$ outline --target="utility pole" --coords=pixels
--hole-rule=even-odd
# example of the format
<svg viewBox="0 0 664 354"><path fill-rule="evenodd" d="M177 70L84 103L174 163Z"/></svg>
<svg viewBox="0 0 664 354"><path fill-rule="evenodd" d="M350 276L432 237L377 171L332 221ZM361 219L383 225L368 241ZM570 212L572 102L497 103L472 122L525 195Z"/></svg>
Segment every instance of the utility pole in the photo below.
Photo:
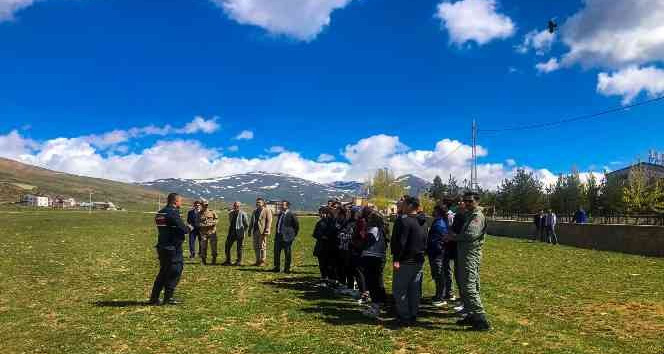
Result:
<svg viewBox="0 0 664 354"><path fill-rule="evenodd" d="M477 170L477 134L478 130L477 123L475 119L473 119L472 124L472 153L471 176L471 180L470 187L473 192L479 191L478 175Z"/></svg>

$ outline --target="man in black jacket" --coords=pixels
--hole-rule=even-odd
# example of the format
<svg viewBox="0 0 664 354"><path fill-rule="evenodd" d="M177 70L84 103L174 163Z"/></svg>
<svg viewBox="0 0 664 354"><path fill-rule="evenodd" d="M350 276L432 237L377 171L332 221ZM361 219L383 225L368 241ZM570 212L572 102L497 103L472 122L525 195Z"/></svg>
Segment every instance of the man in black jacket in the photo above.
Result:
<svg viewBox="0 0 664 354"><path fill-rule="evenodd" d="M180 207L182 203L181 197L175 193L170 193L167 199L168 204L156 214L155 221L158 231L158 242L156 246L160 264L160 269L154 283L150 299L150 303L154 305L158 305L161 292L164 288L164 303L172 305L180 303L172 297L182 273L184 260L182 246L186 235L192 229L184 223L180 215Z"/></svg>
<svg viewBox="0 0 664 354"><path fill-rule="evenodd" d="M280 272L280 257L282 249L285 253L285 260L284 271L287 275L291 272L290 267L291 267L292 255L291 250L292 244L299 232L299 223L295 214L290 211L290 203L284 200L281 204L281 212L278 219L275 236L274 257L274 265L273 272Z"/></svg>
<svg viewBox="0 0 664 354"><path fill-rule="evenodd" d="M403 210L406 215L396 220L395 234L393 236L392 244L393 266L394 271L393 280L393 292L399 324L404 325L411 325L416 321L422 290L423 265L424 263L427 239L427 233L425 225L426 219L418 215L418 211L420 204L418 198L408 197L403 200Z"/></svg>
<svg viewBox="0 0 664 354"><path fill-rule="evenodd" d="M187 217L187 224L193 229L189 234L189 245L190 259L195 259L196 241L199 234L199 222L201 206L200 200L193 203L192 209L188 212Z"/></svg>

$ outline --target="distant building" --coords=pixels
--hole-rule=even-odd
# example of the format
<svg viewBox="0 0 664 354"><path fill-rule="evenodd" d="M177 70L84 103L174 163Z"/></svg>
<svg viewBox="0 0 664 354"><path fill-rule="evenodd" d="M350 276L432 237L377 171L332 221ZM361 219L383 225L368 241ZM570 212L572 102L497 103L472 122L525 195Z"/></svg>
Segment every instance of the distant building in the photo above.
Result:
<svg viewBox="0 0 664 354"><path fill-rule="evenodd" d="M280 213L280 209L282 201L280 200L269 200L267 201L266 202L266 207L271 211L273 215L278 215L276 214Z"/></svg>
<svg viewBox="0 0 664 354"><path fill-rule="evenodd" d="M611 172L607 174L607 178L617 178L623 180L628 179L630 172L636 167L641 167L643 168L648 179L664 179L664 166L657 164L651 163L641 162L625 168Z"/></svg>
<svg viewBox="0 0 664 354"><path fill-rule="evenodd" d="M92 204L93 209L106 210L117 210L117 207L111 202L93 202Z"/></svg>
<svg viewBox="0 0 664 354"><path fill-rule="evenodd" d="M41 196L28 194L23 197L23 203L29 206L40 207L49 207L50 203L50 198L46 196Z"/></svg>
<svg viewBox="0 0 664 354"><path fill-rule="evenodd" d="M74 198L68 198L60 196L58 196L53 199L53 204L51 205L55 208L60 208L64 209L69 208L73 208L77 206L76 202Z"/></svg>

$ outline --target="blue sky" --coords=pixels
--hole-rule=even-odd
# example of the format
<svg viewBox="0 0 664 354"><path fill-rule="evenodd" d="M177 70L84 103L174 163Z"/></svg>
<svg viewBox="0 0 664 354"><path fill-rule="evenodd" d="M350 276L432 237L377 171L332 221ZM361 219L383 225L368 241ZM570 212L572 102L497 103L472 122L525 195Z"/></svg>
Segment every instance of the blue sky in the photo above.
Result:
<svg viewBox="0 0 664 354"><path fill-rule="evenodd" d="M664 37L661 23L664 7L658 0L637 0L643 5L634 10L633 1L585 0L544 1L490 0L436 1L372 0L288 0L276 5L268 0L174 0L157 4L145 1L53 0L0 0L0 155L63 171L123 180L144 180L160 177L206 177L262 169L292 173L323 182L338 179L362 179L380 165L424 176L452 173L462 180L467 169L471 119L476 118L483 129L503 128L561 119L647 99L664 93ZM655 104L612 115L549 129L498 134L480 133L479 142L484 149L480 179L486 184L494 184L518 166L530 167L546 178L575 166L584 171L620 167L653 148L662 148L664 104ZM163 129L157 134L124 134L122 141L99 143L104 134L151 126ZM558 18L562 30L553 38L541 33L550 17ZM233 139L244 130L252 132L253 139ZM201 127L184 130L191 122L205 123Z"/></svg>

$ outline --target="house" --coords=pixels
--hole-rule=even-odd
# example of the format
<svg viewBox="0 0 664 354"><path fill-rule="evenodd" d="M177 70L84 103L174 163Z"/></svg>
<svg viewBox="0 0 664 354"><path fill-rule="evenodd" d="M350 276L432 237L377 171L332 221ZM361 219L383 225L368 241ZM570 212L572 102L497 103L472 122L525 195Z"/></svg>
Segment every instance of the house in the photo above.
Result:
<svg viewBox="0 0 664 354"><path fill-rule="evenodd" d="M24 195L22 202L25 204L29 206L40 207L49 207L50 202L50 198L46 196L42 196L27 194L29 195Z"/></svg>
<svg viewBox="0 0 664 354"><path fill-rule="evenodd" d="M651 163L641 162L625 168L611 172L606 175L607 179L610 178L616 178L620 180L625 180L629 178L629 175L632 170L637 167L641 167L643 168L648 179L664 179L664 166L657 164Z"/></svg>
<svg viewBox="0 0 664 354"><path fill-rule="evenodd" d="M64 209L69 208L73 208L77 206L76 202L74 198L68 198L60 196L58 196L54 198L52 206L55 208L60 208Z"/></svg>

